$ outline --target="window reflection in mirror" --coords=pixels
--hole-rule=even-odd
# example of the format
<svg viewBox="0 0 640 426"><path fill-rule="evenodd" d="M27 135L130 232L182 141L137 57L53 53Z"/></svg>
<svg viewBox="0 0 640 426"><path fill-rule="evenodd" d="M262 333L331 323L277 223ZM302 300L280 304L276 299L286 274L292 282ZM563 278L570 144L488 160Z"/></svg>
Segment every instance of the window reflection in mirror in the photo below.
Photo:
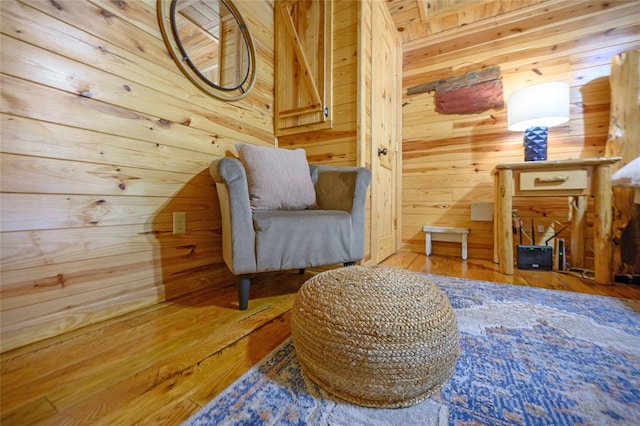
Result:
<svg viewBox="0 0 640 426"><path fill-rule="evenodd" d="M255 55L250 35L241 16L230 0L174 0L168 1L158 0L158 9L160 24L165 41L175 60L181 69L198 87L215 96L230 100L239 99L247 94L255 82Z"/></svg>

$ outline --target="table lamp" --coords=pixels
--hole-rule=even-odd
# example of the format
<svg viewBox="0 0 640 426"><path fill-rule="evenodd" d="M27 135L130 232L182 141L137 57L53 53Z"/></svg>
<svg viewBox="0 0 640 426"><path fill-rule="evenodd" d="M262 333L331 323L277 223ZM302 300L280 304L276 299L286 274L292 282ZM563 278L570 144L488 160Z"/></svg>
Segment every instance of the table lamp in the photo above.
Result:
<svg viewBox="0 0 640 426"><path fill-rule="evenodd" d="M508 131L524 131L525 161L543 161L547 159L547 133L549 127L560 125L568 121L570 117L569 112L570 102L569 84L564 82L548 82L524 88L512 93L508 99Z"/></svg>

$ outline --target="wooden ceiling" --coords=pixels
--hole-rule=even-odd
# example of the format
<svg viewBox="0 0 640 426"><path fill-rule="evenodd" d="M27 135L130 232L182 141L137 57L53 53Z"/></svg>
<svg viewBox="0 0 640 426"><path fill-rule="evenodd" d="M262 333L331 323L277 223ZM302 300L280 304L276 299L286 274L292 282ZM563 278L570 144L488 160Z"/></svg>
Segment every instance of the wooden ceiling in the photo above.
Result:
<svg viewBox="0 0 640 426"><path fill-rule="evenodd" d="M462 26L484 20L493 18L499 15L540 3L546 0L387 0L388 7L398 32L404 43L416 40Z"/></svg>

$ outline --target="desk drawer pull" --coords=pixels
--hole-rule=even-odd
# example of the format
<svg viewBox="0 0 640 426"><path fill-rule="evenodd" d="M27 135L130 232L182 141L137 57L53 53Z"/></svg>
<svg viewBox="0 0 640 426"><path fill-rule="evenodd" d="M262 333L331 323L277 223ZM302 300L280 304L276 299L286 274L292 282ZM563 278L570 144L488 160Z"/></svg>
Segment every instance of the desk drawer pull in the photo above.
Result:
<svg viewBox="0 0 640 426"><path fill-rule="evenodd" d="M586 192L588 186L588 175L587 170L560 170L556 171L546 171L522 172L519 176L519 188L521 191L550 192L576 190L570 195L580 195Z"/></svg>
<svg viewBox="0 0 640 426"><path fill-rule="evenodd" d="M539 177L535 178L535 183L538 184L562 183L566 182L570 178L567 176L555 176L553 177L547 177L543 178Z"/></svg>

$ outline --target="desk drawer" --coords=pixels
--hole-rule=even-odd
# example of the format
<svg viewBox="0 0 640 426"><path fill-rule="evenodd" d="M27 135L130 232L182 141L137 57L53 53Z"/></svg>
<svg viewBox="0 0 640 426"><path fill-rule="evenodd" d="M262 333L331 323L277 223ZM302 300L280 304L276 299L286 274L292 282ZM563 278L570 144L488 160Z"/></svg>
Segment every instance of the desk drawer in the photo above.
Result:
<svg viewBox="0 0 640 426"><path fill-rule="evenodd" d="M588 188L588 176L586 170L570 170L566 171L532 172L520 172L520 191L538 191L561 190L576 190Z"/></svg>

